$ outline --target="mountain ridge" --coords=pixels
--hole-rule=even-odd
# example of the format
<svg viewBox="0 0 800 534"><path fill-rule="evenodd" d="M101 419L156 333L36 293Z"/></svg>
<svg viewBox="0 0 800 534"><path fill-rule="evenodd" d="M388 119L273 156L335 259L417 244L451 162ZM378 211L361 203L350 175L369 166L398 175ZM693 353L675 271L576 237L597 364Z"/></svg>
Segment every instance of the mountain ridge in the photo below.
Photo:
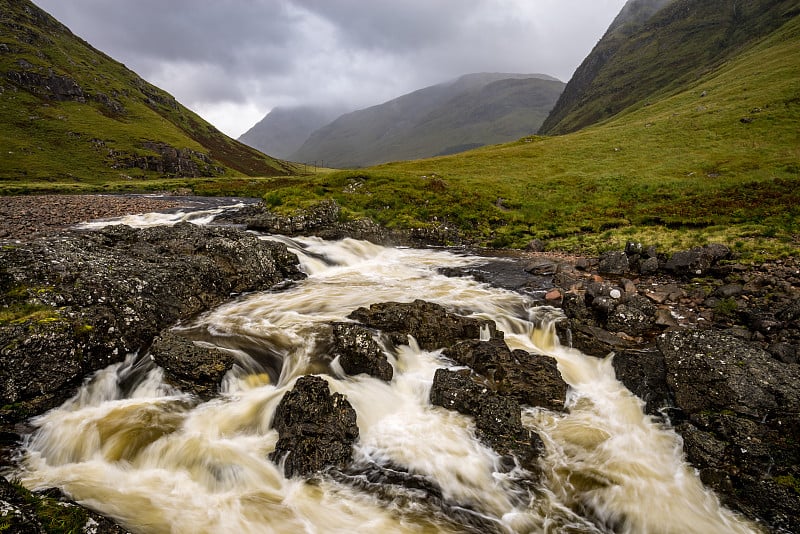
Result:
<svg viewBox="0 0 800 534"><path fill-rule="evenodd" d="M629 107L669 93L713 70L747 46L778 28L800 9L798 0L755 0L743 3L724 0L629 0L601 39L578 68L540 130L540 134L554 135L572 132L609 118Z"/></svg>
<svg viewBox="0 0 800 534"><path fill-rule="evenodd" d="M361 167L400 159L415 159L456 151L463 146L470 148L512 140L534 132L554 103L564 84L551 76L540 74L494 73L471 73L443 83L425 87L380 104L345 114L312 133L307 140L290 158L295 161L325 160L325 166L342 167ZM524 100L522 93L533 92L533 98L527 100L537 103L536 109L523 110L519 106ZM517 113L503 108L503 96L511 96ZM486 131L486 122L504 124L494 132ZM474 109L479 109L483 117L474 115Z"/></svg>

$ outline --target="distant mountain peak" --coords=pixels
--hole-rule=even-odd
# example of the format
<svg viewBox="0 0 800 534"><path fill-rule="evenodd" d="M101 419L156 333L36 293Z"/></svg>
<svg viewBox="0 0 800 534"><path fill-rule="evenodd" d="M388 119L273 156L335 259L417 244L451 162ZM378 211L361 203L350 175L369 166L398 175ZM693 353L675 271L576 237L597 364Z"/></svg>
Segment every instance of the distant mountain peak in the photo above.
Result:
<svg viewBox="0 0 800 534"><path fill-rule="evenodd" d="M446 82L419 89L378 105L345 114L311 134L308 139L289 159L301 162L324 160L327 166L342 167L361 167L396 160L415 159L457 152L489 144L511 141L535 132L553 105L564 86L562 82L548 75L509 73L470 73Z"/></svg>

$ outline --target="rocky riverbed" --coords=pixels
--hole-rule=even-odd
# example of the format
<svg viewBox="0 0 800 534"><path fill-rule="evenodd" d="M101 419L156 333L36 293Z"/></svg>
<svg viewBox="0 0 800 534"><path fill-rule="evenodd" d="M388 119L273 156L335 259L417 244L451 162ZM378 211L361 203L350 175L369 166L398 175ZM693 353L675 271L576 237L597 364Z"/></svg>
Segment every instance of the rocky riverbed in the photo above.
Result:
<svg viewBox="0 0 800 534"><path fill-rule="evenodd" d="M503 261L490 257L483 266L447 271L448 276L467 276L531 295L537 301L564 311L558 330L560 340L600 359L613 353L617 376L646 403L646 411L682 434L686 458L727 505L762 524L770 532L797 532L800 503L800 265L797 257L753 266L740 264L724 245L712 245L669 255L633 242L625 250L607 253L599 258L576 258L536 252L503 252ZM243 292L279 288L302 276L293 257L282 245L262 242L241 230L224 227L200 228L189 224L142 230L116 227L94 232L72 232L64 227L83 219L186 206L180 199L89 197L13 197L0 208L0 284L3 321L0 325L0 359L3 406L0 415L6 445L12 447L28 418L60 403L92 372L137 350L148 350L179 388L195 383L200 399L215 395L215 384L230 364L217 350L201 348L167 330L174 324ZM519 421L519 404L558 408L566 388L549 362L517 358L500 337L476 342L469 321L421 300L411 306L385 303L353 313L352 322L334 326L331 346L350 373L366 372L390 381L392 373L364 329L400 339L409 334L431 346L448 347L448 356L473 370L468 374L437 373L431 401L474 417L482 438L503 454L518 457L539 447L535 435L526 435ZM291 218L278 217L255 205L221 217L220 221L283 234L317 234L332 238L350 236L387 244L437 245L458 240L452 230L444 227L403 233L386 231L368 221L339 222L337 205L327 203ZM320 440L339 434L355 440L347 411L327 417L344 429L335 434L319 432ZM311 473L323 464L316 455L305 463L293 463L293 473ZM0 497L23 515L28 513L7 488ZM347 477L347 455L336 454L333 463ZM304 437L302 449L315 454L316 446ZM346 442L335 442L336 452L347 451ZM536 455L519 460L533 466ZM337 399L331 406L347 410ZM291 430L290 422L276 424Z"/></svg>

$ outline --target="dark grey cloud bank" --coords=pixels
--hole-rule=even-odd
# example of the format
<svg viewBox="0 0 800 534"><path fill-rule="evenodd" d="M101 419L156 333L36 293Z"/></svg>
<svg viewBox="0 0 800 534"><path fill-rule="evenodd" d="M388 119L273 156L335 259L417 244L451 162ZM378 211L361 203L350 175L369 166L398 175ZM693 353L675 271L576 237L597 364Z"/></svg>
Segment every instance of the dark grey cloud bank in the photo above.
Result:
<svg viewBox="0 0 800 534"><path fill-rule="evenodd" d="M172 93L180 101L230 135L238 136L276 106L329 103L358 108L377 104L410 91L473 72L541 72L566 81L624 5L624 0L33 0L85 40L125 64L150 81Z"/></svg>

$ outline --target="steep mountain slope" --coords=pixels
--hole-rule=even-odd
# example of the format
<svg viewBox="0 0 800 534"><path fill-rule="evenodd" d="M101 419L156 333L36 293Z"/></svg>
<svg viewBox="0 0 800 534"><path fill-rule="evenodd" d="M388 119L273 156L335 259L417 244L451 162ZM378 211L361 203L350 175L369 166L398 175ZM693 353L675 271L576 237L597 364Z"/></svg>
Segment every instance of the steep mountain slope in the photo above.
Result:
<svg viewBox="0 0 800 534"><path fill-rule="evenodd" d="M687 83L691 83L733 57L748 45L767 35L800 11L800 2L796 0L753 0L746 2L726 0L629 0L603 37L575 72L553 110L540 129L542 134L561 134L574 131L612 116L633 104L644 103L673 92Z"/></svg>
<svg viewBox="0 0 800 534"><path fill-rule="evenodd" d="M283 108L277 107L273 109L260 121L238 138L239 141L270 155L279 158L288 159L297 151L313 132L349 110L337 107L299 106L297 107Z"/></svg>
<svg viewBox="0 0 800 534"><path fill-rule="evenodd" d="M27 0L0 0L0 144L3 148L0 158L0 182L79 181L95 182L115 178L133 179L166 176L277 175L292 173L292 166L269 157L226 136L176 101L172 96L143 80L133 72L75 36L62 24Z"/></svg>
<svg viewBox="0 0 800 534"><path fill-rule="evenodd" d="M547 75L531 74L478 73L463 76L454 81L423 88L380 105L347 114L313 133L306 142L290 159L297 161L323 160L326 166L339 167L358 167L396 160L414 159L461 151L479 146L508 141L535 132L563 89L563 83Z"/></svg>

